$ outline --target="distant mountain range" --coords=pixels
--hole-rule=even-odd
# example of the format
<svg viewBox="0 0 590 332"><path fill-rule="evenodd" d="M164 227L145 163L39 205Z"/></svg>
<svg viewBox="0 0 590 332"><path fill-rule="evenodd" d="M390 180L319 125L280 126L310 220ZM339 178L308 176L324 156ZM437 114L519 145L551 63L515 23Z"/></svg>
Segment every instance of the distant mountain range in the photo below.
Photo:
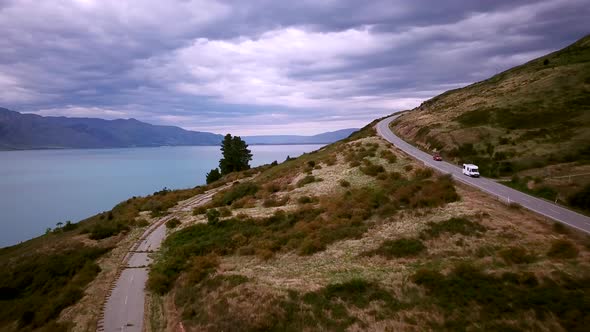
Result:
<svg viewBox="0 0 590 332"><path fill-rule="evenodd" d="M91 148L153 147L158 146L219 145L224 135L205 132L190 131L174 126L153 125L133 119L126 119L108 120L92 118L45 117L34 114L23 114L0 107L0 150L44 149ZM288 135L243 137L248 144L327 144L344 138L358 129L345 129L337 131L325 133L313 136L298 136Z"/></svg>

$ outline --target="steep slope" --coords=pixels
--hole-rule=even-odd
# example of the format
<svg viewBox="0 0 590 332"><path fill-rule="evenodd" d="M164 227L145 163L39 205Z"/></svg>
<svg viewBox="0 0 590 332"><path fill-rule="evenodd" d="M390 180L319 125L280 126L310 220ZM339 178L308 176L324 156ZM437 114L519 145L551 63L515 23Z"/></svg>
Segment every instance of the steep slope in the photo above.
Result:
<svg viewBox="0 0 590 332"><path fill-rule="evenodd" d="M499 74L487 80L459 89L448 91L425 102L419 107L403 115L393 125L393 129L397 134L429 151L440 151L446 159L457 163L472 162L479 164L481 172L486 176L499 177L511 177L516 175L510 185L526 190L548 199L568 202L568 197L590 183L590 176L582 175L590 172L590 36L586 36L570 46ZM574 180L569 179L570 175L575 175Z"/></svg>

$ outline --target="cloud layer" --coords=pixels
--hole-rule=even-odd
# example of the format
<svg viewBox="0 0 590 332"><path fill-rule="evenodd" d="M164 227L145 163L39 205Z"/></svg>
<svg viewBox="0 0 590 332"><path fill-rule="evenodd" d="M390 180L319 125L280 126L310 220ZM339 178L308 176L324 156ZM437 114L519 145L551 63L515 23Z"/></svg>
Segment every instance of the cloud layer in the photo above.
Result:
<svg viewBox="0 0 590 332"><path fill-rule="evenodd" d="M108 118L133 117L153 123L177 125L188 129L241 134L312 134L327 130L363 125L374 118L396 111L414 107L424 100L446 90L468 84L562 47L589 33L590 0L496 1L444 1L434 5L429 1L301 1L288 3L268 0L237 1L193 0L162 1L84 0L0 0L0 106L44 115L83 116Z"/></svg>

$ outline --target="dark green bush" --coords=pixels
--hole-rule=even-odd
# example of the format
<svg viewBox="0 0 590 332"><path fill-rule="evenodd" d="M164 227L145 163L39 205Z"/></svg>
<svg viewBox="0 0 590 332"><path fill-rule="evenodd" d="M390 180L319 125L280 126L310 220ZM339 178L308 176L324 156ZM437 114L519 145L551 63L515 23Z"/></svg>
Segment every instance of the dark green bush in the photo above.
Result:
<svg viewBox="0 0 590 332"><path fill-rule="evenodd" d="M567 240L563 239L553 240L551 247L547 253L547 256L554 258L569 259L577 257L579 252L575 245L571 242Z"/></svg>
<svg viewBox="0 0 590 332"><path fill-rule="evenodd" d="M520 247L512 247L500 251L500 255L506 263L513 264L523 264L532 263L535 259L535 257L527 252L524 248Z"/></svg>
<svg viewBox="0 0 590 332"><path fill-rule="evenodd" d="M456 234L460 234L465 236L476 235L486 231L486 228L476 222L473 222L465 218L452 218L447 220L435 223L436 222L429 222L427 225L429 226L420 234L423 236L434 238L438 237L444 233L447 233L451 235Z"/></svg>
<svg viewBox="0 0 590 332"><path fill-rule="evenodd" d="M181 223L177 218L173 218L173 219L168 220L165 225L166 225L166 228L171 229L175 228L181 224Z"/></svg>
<svg viewBox="0 0 590 332"><path fill-rule="evenodd" d="M383 166L370 163L366 163L366 165L359 168L361 172L362 172L367 175L372 176L376 176L381 173L385 172L385 170Z"/></svg>
<svg viewBox="0 0 590 332"><path fill-rule="evenodd" d="M568 203L572 206L580 209L586 211L590 211L590 185L587 185L582 189L578 192L572 195L568 198Z"/></svg>
<svg viewBox="0 0 590 332"><path fill-rule="evenodd" d="M89 230L89 238L95 240L107 238L129 230L129 226L125 223L118 221L111 220L109 221L103 221L92 226Z"/></svg>
<svg viewBox="0 0 590 332"><path fill-rule="evenodd" d="M74 249L46 254L36 254L19 258L18 262L4 267L0 271L0 326L10 322L18 321L19 329L42 327L57 317L63 309L77 302L83 295L83 289L101 270L94 261L110 249L79 246Z"/></svg>
<svg viewBox="0 0 590 332"><path fill-rule="evenodd" d="M412 280L426 289L430 302L445 312L445 329L460 330L482 329L487 324L512 319L533 313L542 321L549 313L558 320L563 329L570 331L582 331L586 329L590 310L590 303L586 297L590 290L590 280L586 278L581 279L563 278L557 282L550 279L544 279L542 283L530 272L513 273L507 272L501 275L487 274L477 267L467 263L463 263L456 266L448 275L444 275L438 271L427 269L421 269L412 276Z"/></svg>
<svg viewBox="0 0 590 332"><path fill-rule="evenodd" d="M226 206L230 205L234 202L244 197L251 196L255 195L259 190L259 186L252 182L243 182L245 183L240 183L225 191L218 194L214 197L213 204L216 206Z"/></svg>
<svg viewBox="0 0 590 332"><path fill-rule="evenodd" d="M208 224L214 226L219 224L219 218L221 214L218 209L208 209L206 213Z"/></svg>
<svg viewBox="0 0 590 332"><path fill-rule="evenodd" d="M426 250L426 246L419 239L409 238L400 238L400 239L384 241L380 247L365 254L372 255L378 255L390 258L408 257L415 256L421 253Z"/></svg>
<svg viewBox="0 0 590 332"><path fill-rule="evenodd" d="M316 181L316 178L312 175L308 175L298 181L296 185L298 186L296 187L302 187L306 185L307 184L312 183Z"/></svg>

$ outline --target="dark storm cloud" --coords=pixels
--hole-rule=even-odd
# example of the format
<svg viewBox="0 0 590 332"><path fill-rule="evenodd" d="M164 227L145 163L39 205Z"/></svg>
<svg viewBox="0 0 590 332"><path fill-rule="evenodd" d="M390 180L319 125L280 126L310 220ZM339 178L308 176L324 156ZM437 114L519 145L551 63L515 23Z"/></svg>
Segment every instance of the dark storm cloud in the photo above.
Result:
<svg viewBox="0 0 590 332"><path fill-rule="evenodd" d="M0 106L47 115L92 116L108 118L134 117L155 123L179 125L186 128L243 134L279 132L288 133L308 133L360 125L378 116L418 105L422 101L443 91L483 79L498 72L564 46L589 33L590 0L503 1L334 1L237 1L194 0L189 1L53 0L0 1Z"/></svg>

